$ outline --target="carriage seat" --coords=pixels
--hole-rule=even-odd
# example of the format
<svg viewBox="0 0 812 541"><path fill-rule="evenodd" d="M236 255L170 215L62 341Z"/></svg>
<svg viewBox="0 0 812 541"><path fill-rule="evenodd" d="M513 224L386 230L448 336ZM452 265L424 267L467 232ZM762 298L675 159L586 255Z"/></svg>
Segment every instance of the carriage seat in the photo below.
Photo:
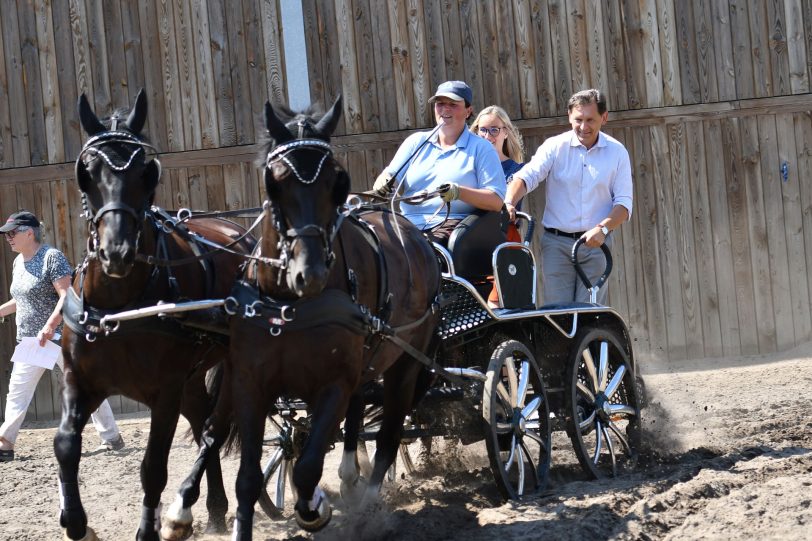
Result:
<svg viewBox="0 0 812 541"><path fill-rule="evenodd" d="M477 210L462 220L455 228L449 238L448 246L457 274L473 283L484 281L492 274L492 255L496 247L506 241L507 230L509 222L509 217L504 206L500 212Z"/></svg>

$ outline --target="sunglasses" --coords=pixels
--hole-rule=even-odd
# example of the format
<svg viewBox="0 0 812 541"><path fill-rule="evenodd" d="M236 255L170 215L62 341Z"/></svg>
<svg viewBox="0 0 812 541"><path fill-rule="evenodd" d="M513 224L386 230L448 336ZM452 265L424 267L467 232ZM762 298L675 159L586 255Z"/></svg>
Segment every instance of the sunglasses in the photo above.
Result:
<svg viewBox="0 0 812 541"><path fill-rule="evenodd" d="M501 127L479 127L478 130L480 135L485 136L483 135L489 134L493 137L497 137L503 128Z"/></svg>
<svg viewBox="0 0 812 541"><path fill-rule="evenodd" d="M21 226L5 233L6 237L12 239L20 232L24 232L28 230L29 228L25 226Z"/></svg>

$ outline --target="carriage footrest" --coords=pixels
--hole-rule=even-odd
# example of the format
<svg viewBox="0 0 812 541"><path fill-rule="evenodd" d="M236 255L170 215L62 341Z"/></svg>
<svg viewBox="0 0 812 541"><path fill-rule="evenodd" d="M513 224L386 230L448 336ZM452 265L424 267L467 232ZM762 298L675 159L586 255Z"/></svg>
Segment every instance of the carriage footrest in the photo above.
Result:
<svg viewBox="0 0 812 541"><path fill-rule="evenodd" d="M447 401L462 400L464 397L464 389L457 387L433 387L429 389L423 399L424 403L428 401Z"/></svg>

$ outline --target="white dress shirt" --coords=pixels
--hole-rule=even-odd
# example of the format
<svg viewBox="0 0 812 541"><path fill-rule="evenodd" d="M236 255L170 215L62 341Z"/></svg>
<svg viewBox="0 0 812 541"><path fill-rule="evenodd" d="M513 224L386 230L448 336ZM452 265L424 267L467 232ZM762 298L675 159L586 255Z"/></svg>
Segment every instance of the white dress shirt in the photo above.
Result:
<svg viewBox="0 0 812 541"><path fill-rule="evenodd" d="M542 181L546 180L546 205L542 222L544 227L557 229L566 232L579 232L591 229L608 216L614 205L623 205L631 215L632 209L633 189L629 155L622 143L601 131L595 145L587 150L572 130L550 138L542 144L529 162L513 176L524 180L528 193L537 187Z"/></svg>

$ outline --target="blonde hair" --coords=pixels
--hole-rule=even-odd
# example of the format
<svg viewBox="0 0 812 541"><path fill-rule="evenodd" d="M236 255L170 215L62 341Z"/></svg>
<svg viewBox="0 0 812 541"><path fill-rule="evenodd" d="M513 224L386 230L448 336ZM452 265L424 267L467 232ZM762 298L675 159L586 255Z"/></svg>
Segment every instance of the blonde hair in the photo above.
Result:
<svg viewBox="0 0 812 541"><path fill-rule="evenodd" d="M506 130L507 136L503 144L502 153L519 164L524 161L524 150L523 139L519 131L512 122L506 111L502 107L495 105L490 105L481 110L474 121L471 126L470 131L478 135L479 123L481 118L486 115L494 115L498 117L504 125Z"/></svg>

